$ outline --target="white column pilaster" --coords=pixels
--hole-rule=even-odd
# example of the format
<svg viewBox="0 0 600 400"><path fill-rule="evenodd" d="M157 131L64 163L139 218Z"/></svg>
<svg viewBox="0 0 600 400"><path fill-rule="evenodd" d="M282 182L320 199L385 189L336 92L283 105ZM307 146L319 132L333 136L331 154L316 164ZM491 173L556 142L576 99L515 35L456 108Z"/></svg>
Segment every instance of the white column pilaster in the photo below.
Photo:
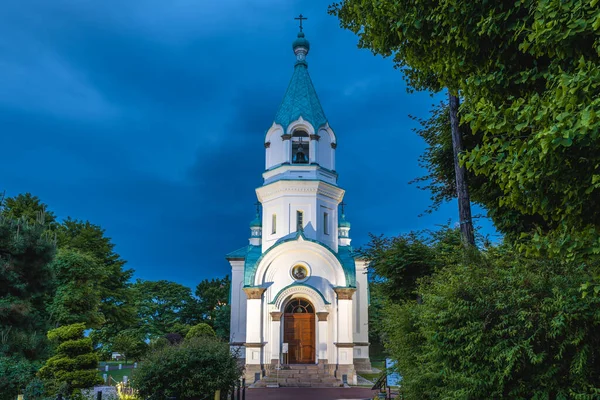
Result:
<svg viewBox="0 0 600 400"><path fill-rule="evenodd" d="M272 331L271 336L271 364L279 364L281 360L280 352L281 346L281 320L282 312L276 311L270 313L272 320L271 326Z"/></svg>
<svg viewBox="0 0 600 400"><path fill-rule="evenodd" d="M291 135L289 134L285 134L281 136L283 141L284 157L284 163L291 163L292 160L291 155L292 150L291 143Z"/></svg>
<svg viewBox="0 0 600 400"><path fill-rule="evenodd" d="M327 346L328 342L328 312L317 312L318 326L317 352L317 358L319 363L328 363L328 350Z"/></svg>
<svg viewBox="0 0 600 400"><path fill-rule="evenodd" d="M320 136L316 134L314 135L310 135L309 152L310 157L309 160L310 163L317 163L318 161L318 142L320 138Z"/></svg>
<svg viewBox="0 0 600 400"><path fill-rule="evenodd" d="M264 288L256 287L243 288L243 289L247 297L247 311L246 340L245 344L246 352L246 364L262 364L263 343L262 326L262 295L265 290Z"/></svg>
<svg viewBox="0 0 600 400"><path fill-rule="evenodd" d="M338 315L338 335L336 344L338 355L338 364L353 364L353 348L354 344L353 335L353 323L354 319L353 316L352 297L356 290L355 288L334 288L337 295Z"/></svg>

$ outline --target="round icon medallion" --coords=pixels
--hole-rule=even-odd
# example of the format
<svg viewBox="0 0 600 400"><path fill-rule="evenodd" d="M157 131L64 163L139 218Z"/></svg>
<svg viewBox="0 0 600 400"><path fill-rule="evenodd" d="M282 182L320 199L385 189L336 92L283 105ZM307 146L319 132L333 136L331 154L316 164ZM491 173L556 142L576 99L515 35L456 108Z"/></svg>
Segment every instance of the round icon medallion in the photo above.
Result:
<svg viewBox="0 0 600 400"><path fill-rule="evenodd" d="M292 277L297 280L302 280L306 279L308 275L308 271L306 267L302 265L297 265L292 268Z"/></svg>

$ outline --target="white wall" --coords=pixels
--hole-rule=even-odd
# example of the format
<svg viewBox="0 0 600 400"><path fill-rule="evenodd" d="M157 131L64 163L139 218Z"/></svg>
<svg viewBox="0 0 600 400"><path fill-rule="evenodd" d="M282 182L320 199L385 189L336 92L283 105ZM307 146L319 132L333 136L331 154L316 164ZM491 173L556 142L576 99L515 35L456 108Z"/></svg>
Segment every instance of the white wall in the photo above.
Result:
<svg viewBox="0 0 600 400"><path fill-rule="evenodd" d="M230 261L232 271L231 286L232 284L231 301L231 311L230 334L230 342L235 342L242 343L246 341L246 315L247 307L246 302L247 298L245 294L242 290L244 274L244 261Z"/></svg>
<svg viewBox="0 0 600 400"><path fill-rule="evenodd" d="M337 212L338 205L343 198L344 190L336 186L319 181L278 181L256 189L257 196L262 205L263 212L262 219L263 226L262 251L266 251L280 239L294 236L296 232L296 211L303 211L304 234L307 238L319 241L337 252L338 241L337 234L338 217ZM329 234L325 236L323 226L323 212L329 212ZM277 214L277 225L276 234L272 233L272 215Z"/></svg>

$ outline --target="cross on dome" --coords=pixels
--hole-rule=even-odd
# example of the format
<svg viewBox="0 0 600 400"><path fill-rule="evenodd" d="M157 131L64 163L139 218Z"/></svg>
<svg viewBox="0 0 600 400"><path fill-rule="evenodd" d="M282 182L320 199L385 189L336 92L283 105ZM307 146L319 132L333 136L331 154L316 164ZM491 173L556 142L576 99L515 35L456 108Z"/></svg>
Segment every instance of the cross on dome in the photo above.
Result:
<svg viewBox="0 0 600 400"><path fill-rule="evenodd" d="M300 14L299 17L294 18L295 20L299 20L299 26L300 32L303 32L303 28L302 24L303 20L307 20L308 18L302 16L304 15Z"/></svg>

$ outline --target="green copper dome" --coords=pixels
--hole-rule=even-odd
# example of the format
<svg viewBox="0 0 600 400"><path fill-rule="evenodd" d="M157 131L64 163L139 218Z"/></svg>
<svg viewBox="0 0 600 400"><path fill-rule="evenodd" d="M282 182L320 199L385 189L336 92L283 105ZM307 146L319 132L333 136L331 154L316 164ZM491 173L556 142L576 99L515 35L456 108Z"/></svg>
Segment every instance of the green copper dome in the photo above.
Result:
<svg viewBox="0 0 600 400"><path fill-rule="evenodd" d="M251 227L262 227L262 222L260 218L259 214L257 214L254 220L251 221L250 226Z"/></svg>
<svg viewBox="0 0 600 400"><path fill-rule="evenodd" d="M351 226L350 222L348 222L345 218L345 214L342 214L341 218L339 222L338 227L345 227L350 228Z"/></svg>
<svg viewBox="0 0 600 400"><path fill-rule="evenodd" d="M303 32L299 32L298 34L298 38L294 41L292 47L294 50L298 47L304 47L308 50L310 50L310 45L309 41L305 38L305 36Z"/></svg>
<svg viewBox="0 0 600 400"><path fill-rule="evenodd" d="M309 42L304 37L304 33L300 32L297 39L292 43L297 60L295 65L293 74L281 104L275 116L275 123L280 124L285 129L293 122L297 120L301 117L312 125L315 130L328 122L319 100L311 79L308 72L308 68L305 57L309 49Z"/></svg>

